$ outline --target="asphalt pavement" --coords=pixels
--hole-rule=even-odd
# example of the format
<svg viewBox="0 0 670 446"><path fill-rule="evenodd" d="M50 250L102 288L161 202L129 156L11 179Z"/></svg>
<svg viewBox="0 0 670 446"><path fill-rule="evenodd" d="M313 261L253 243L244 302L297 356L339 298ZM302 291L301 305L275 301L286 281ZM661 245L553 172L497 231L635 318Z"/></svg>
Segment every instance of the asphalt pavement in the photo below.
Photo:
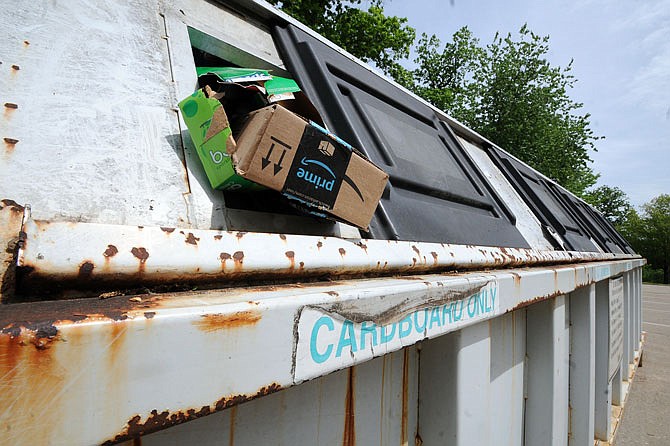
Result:
<svg viewBox="0 0 670 446"><path fill-rule="evenodd" d="M614 440L614 446L636 446L641 445L670 446L670 286L643 284L642 328L646 333L646 341L643 350L642 363L635 375L624 407L623 416Z"/></svg>

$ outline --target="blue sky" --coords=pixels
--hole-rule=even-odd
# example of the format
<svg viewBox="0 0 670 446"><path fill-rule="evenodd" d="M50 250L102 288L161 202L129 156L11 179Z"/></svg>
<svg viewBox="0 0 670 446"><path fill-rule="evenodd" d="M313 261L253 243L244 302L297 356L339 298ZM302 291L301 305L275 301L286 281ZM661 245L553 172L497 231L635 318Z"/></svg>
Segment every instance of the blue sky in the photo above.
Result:
<svg viewBox="0 0 670 446"><path fill-rule="evenodd" d="M525 23L537 34L550 36L550 60L555 65L565 66L574 58L573 73L578 81L570 96L584 105L582 112L591 114L592 127L596 135L606 136L597 142L598 152L592 154L594 170L602 175L597 185L617 186L627 193L633 205L638 206L663 193L670 194L670 0L577 0L573 1L555 0L540 1L518 0L499 1L485 0L385 0L385 14L407 17L411 25L420 33L436 34L445 43L459 27L467 25L482 44L490 43L496 32L515 32Z"/></svg>

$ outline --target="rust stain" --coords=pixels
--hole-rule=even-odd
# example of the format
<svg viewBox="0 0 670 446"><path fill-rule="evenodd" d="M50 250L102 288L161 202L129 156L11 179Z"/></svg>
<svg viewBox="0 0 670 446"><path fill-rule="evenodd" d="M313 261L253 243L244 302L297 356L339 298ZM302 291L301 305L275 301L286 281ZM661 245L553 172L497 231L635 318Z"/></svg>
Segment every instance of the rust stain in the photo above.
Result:
<svg viewBox="0 0 670 446"><path fill-rule="evenodd" d="M409 380L409 357L408 350L406 347L403 351L403 364L402 387L402 412L400 445L408 445L408 436L407 432L408 422L408 406Z"/></svg>
<svg viewBox="0 0 670 446"><path fill-rule="evenodd" d="M417 260L417 259L413 257L412 260L412 265L410 266L414 267L416 266Z"/></svg>
<svg viewBox="0 0 670 446"><path fill-rule="evenodd" d="M431 254L433 258L433 263L436 267L438 264L438 255L437 253L433 251Z"/></svg>
<svg viewBox="0 0 670 446"><path fill-rule="evenodd" d="M367 245L362 242L356 242L358 243L354 243L362 249L367 253Z"/></svg>
<svg viewBox="0 0 670 446"><path fill-rule="evenodd" d="M149 254L147 250L143 247L134 247L131 249L131 253L139 260L141 264L144 264L149 257Z"/></svg>
<svg viewBox="0 0 670 446"><path fill-rule="evenodd" d="M217 241L222 239L223 236L220 234L216 235L214 235L214 240L218 240Z"/></svg>
<svg viewBox="0 0 670 446"><path fill-rule="evenodd" d="M230 314L211 314L203 315L200 320L195 321L193 324L198 328L205 332L212 332L227 329L237 328L256 324L261 318L261 313L257 311L248 310Z"/></svg>
<svg viewBox="0 0 670 446"><path fill-rule="evenodd" d="M339 248L339 250L338 250L341 256L344 257L346 254L346 250L343 248Z"/></svg>
<svg viewBox="0 0 670 446"><path fill-rule="evenodd" d="M294 251L286 251L285 256L289 259L290 263L289 269L292 270L294 270L295 266L295 255Z"/></svg>
<svg viewBox="0 0 670 446"><path fill-rule="evenodd" d="M299 263L299 269L302 270L303 270L305 265L303 261L302 261L300 262Z"/></svg>
<svg viewBox="0 0 670 446"><path fill-rule="evenodd" d="M186 237L185 242L188 244L196 245L197 247L197 242L201 239L194 236L190 231Z"/></svg>
<svg viewBox="0 0 670 446"><path fill-rule="evenodd" d="M5 150L7 154L11 154L14 150L16 146L16 144L20 141L17 139L5 137L3 139L5 146Z"/></svg>
<svg viewBox="0 0 670 446"><path fill-rule="evenodd" d="M162 429L211 414L211 413L235 406L241 403L276 392L283 388L277 382L260 388L257 393L249 395L242 394L225 397L214 403L213 408L209 405L203 406L198 410L192 408L178 411L174 413L166 410L159 413L156 409L152 410L146 420L142 423L142 416L138 414L130 418L124 430L112 439L103 443L103 445L110 445L137 438L150 433L158 431Z"/></svg>
<svg viewBox="0 0 670 446"><path fill-rule="evenodd" d="M4 208L5 207L10 207L12 211L16 212L17 213L23 213L25 209L25 208L13 200L9 199L2 199L0 202L3 206L0 207L0 209Z"/></svg>
<svg viewBox="0 0 670 446"><path fill-rule="evenodd" d="M544 296L539 296L529 300L520 303L513 308L506 312L514 311L523 308L527 307L535 303L554 298L561 295L566 294L561 292L557 292Z"/></svg>
<svg viewBox="0 0 670 446"><path fill-rule="evenodd" d="M49 429L33 429L34 419L39 419L40 426L55 426L62 409L59 404L60 399L54 396L54 389L61 389L65 386L61 368L54 359L54 354L50 349L51 339L36 338L34 334L22 334L15 337L8 333L0 332L0 362L1 392L3 401L7 403L6 407L11 407L12 418L4 425L10 429L4 429L0 441L4 444L19 444L26 440L25 433L31 431L29 444L47 444L51 441ZM26 418L20 414L34 414Z"/></svg>
<svg viewBox="0 0 670 446"><path fill-rule="evenodd" d="M279 238L284 241L286 241L286 239L287 239L285 234L279 234Z"/></svg>
<svg viewBox="0 0 670 446"><path fill-rule="evenodd" d="M28 47L30 44L31 43L27 40L24 40L23 43L25 47Z"/></svg>
<svg viewBox="0 0 670 446"><path fill-rule="evenodd" d="M235 251L237 252L233 253L232 257L234 261L234 267L236 272L240 272L243 268L243 263L244 255L243 251Z"/></svg>
<svg viewBox="0 0 670 446"><path fill-rule="evenodd" d="M18 109L18 105L14 103L6 102L8 103L4 103L4 116L6 120L10 120L13 115L16 109ZM7 142L7 139L13 139L11 138L5 138L5 142ZM14 141L18 142L18 139Z"/></svg>
<svg viewBox="0 0 670 446"><path fill-rule="evenodd" d="M16 64L12 64L11 67L14 72L18 71L20 70L20 66Z"/></svg>
<svg viewBox="0 0 670 446"><path fill-rule="evenodd" d="M123 349L126 337L124 336L128 327L128 324L118 321L114 321L107 331L108 341L108 352L105 356L108 362L108 366L109 370L114 370L119 373L121 373L119 366L124 362Z"/></svg>
<svg viewBox="0 0 670 446"><path fill-rule="evenodd" d="M342 446L355 446L355 399L354 397L355 385L354 381L355 377L355 367L353 366L348 369L349 374L348 375L347 387L345 401L344 426Z"/></svg>
<svg viewBox="0 0 670 446"><path fill-rule="evenodd" d="M83 280L88 280L91 278L95 265L89 260L87 260L80 264L78 274L78 279Z"/></svg>
<svg viewBox="0 0 670 446"><path fill-rule="evenodd" d="M160 227L160 229L164 232L169 234L175 231L175 228L173 227Z"/></svg>
<svg viewBox="0 0 670 446"><path fill-rule="evenodd" d="M340 294L335 291L330 290L332 291L327 291L326 294L336 297Z"/></svg>
<svg viewBox="0 0 670 446"><path fill-rule="evenodd" d="M318 250L320 250L323 245L324 244L320 241L318 241L316 245Z"/></svg>
<svg viewBox="0 0 670 446"><path fill-rule="evenodd" d="M225 252L221 252L219 256L219 258L221 262L221 266L222 272L224 269L225 271L226 261L232 259L232 257L229 253Z"/></svg>
<svg viewBox="0 0 670 446"><path fill-rule="evenodd" d="M146 319L151 319L155 317L156 312L144 312L144 315Z"/></svg>
<svg viewBox="0 0 670 446"><path fill-rule="evenodd" d="M235 430L236 418L237 406L233 406L230 410L230 414L229 435L229 446L234 446L234 434Z"/></svg>
<svg viewBox="0 0 670 446"><path fill-rule="evenodd" d="M417 246L413 245L412 246L413 251L417 254L417 256L421 257L421 255L420 251Z"/></svg>
<svg viewBox="0 0 670 446"><path fill-rule="evenodd" d="M247 234L247 232L239 231L241 232L237 232L236 235L237 239L240 240Z"/></svg>
<svg viewBox="0 0 670 446"><path fill-rule="evenodd" d="M118 252L119 252L117 247L114 245L109 244L107 248L103 253L103 256L107 258L115 256Z"/></svg>

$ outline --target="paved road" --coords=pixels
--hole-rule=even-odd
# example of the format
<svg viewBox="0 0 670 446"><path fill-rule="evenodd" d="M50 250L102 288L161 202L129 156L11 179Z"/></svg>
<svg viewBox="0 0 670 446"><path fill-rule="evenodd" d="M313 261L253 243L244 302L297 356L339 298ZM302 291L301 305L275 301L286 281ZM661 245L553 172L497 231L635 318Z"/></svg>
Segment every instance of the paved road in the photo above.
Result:
<svg viewBox="0 0 670 446"><path fill-rule="evenodd" d="M642 329L647 332L646 343L644 349L642 366L638 370L633 382L625 407L622 421L617 431L614 445L619 446L631 446L646 445L669 446L670 442L670 286L644 284L643 289L643 322Z"/></svg>

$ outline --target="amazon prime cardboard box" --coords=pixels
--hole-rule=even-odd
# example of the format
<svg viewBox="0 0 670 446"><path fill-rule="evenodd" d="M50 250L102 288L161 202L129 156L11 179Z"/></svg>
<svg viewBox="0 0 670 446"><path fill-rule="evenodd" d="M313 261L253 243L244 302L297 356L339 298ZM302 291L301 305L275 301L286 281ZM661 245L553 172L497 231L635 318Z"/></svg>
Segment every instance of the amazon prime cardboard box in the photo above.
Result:
<svg viewBox="0 0 670 446"><path fill-rule="evenodd" d="M279 105L272 105L251 113L237 139L237 144L229 150L237 174L244 178L281 192L288 197L299 201L312 210L319 210L364 229L368 227L388 179L388 175L358 153L348 144L316 124L306 121Z"/></svg>

